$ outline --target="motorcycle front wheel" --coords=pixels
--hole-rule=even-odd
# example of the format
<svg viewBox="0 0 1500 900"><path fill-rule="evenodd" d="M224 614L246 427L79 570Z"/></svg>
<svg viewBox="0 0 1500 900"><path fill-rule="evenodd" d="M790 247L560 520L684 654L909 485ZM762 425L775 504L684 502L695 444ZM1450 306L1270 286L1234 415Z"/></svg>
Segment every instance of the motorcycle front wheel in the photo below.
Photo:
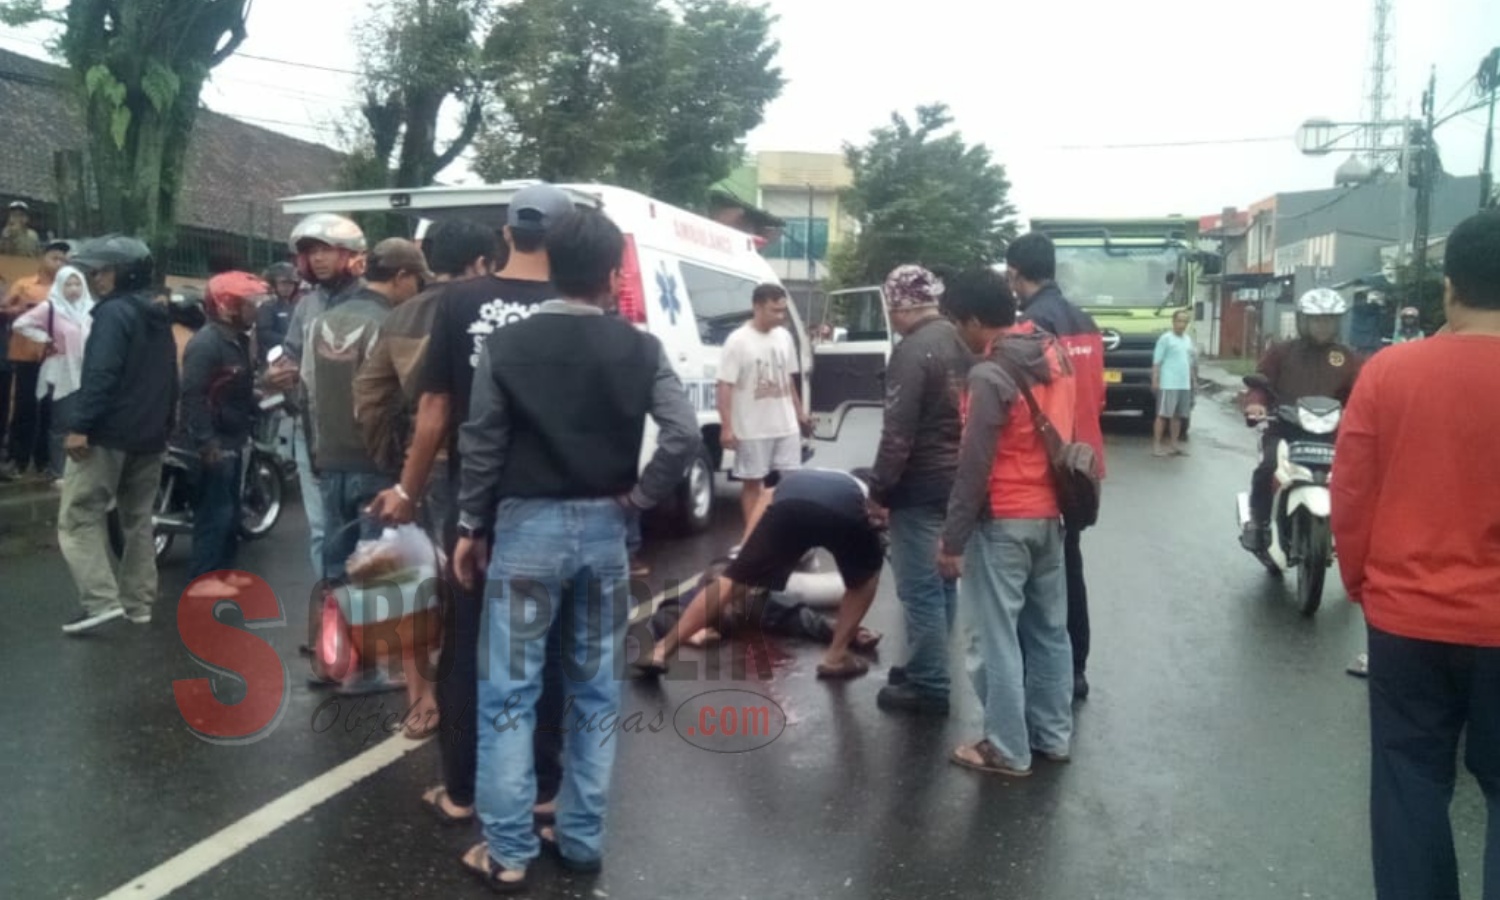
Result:
<svg viewBox="0 0 1500 900"><path fill-rule="evenodd" d="M254 540L264 536L277 524L283 507L283 483L281 470L274 460L257 453L250 461L241 493L241 536L247 540Z"/></svg>
<svg viewBox="0 0 1500 900"><path fill-rule="evenodd" d="M1302 614L1306 617L1314 616L1320 605L1327 571L1331 562L1332 540L1329 524L1326 520L1309 517L1304 518L1300 532L1305 543L1298 568L1297 591Z"/></svg>

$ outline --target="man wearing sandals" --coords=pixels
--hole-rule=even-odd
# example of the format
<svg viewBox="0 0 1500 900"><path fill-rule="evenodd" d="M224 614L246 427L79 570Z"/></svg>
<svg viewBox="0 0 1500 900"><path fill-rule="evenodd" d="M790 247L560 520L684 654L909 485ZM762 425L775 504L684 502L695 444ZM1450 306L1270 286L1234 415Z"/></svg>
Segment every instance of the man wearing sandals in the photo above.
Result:
<svg viewBox="0 0 1500 900"><path fill-rule="evenodd" d="M620 287L624 236L602 213L567 212L547 230L546 247L558 299L545 301L526 319L495 330L483 344L474 378L469 420L460 428L461 481L459 535L452 567L466 588L478 583L488 567L481 641L476 802L486 840L467 852L462 863L489 887L505 894L523 889L531 861L544 846L573 871L597 872L602 864L606 805L618 741L598 726L618 718L621 691L614 661L623 648L630 598L627 535L629 517L671 496L702 441L693 407L659 340L604 310ZM563 778L553 826L532 830L537 791L532 746L549 632L561 634L567 707L578 715L565 721ZM659 427L656 450L643 473L637 469L648 414Z"/></svg>
<svg viewBox="0 0 1500 900"><path fill-rule="evenodd" d="M1072 652L1069 636L1060 511L1045 445L1033 422L1026 390L1060 435L1074 434L1075 378L1055 338L1028 325L1016 327L1016 303L1002 275L985 270L950 278L945 293L948 310L965 342L980 359L969 373L959 463L939 549L939 567L946 578L961 577L960 600L970 638L967 667L985 712L982 738L958 747L951 758L954 763L985 772L1019 777L1031 774L1033 754L1055 761L1067 760L1072 731Z"/></svg>
<svg viewBox="0 0 1500 900"><path fill-rule="evenodd" d="M818 546L828 549L833 556L845 586L831 642L817 670L818 678L852 678L866 674L869 665L852 652L852 646L873 647L879 636L859 627L875 596L884 557L880 526L871 518L869 503L870 470L799 469L783 473L772 471L748 525L748 536L742 549L714 582L703 586L692 599L673 630L656 643L650 660L636 664L643 674L653 676L666 673L670 659L680 644L706 627L721 621L720 604L726 598L741 599L748 589L783 591L803 556Z"/></svg>

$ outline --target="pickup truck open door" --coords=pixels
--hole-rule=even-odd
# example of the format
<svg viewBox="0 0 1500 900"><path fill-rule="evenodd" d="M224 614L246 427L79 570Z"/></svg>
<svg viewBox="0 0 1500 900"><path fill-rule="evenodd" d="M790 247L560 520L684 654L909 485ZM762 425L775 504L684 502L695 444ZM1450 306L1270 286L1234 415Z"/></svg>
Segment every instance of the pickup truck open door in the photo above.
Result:
<svg viewBox="0 0 1500 900"><path fill-rule="evenodd" d="M880 286L835 291L813 304L808 325L815 359L814 374L811 380L810 410L814 423L814 437L820 440L836 440L849 410L858 407L883 407L885 396L885 372L895 340Z"/></svg>

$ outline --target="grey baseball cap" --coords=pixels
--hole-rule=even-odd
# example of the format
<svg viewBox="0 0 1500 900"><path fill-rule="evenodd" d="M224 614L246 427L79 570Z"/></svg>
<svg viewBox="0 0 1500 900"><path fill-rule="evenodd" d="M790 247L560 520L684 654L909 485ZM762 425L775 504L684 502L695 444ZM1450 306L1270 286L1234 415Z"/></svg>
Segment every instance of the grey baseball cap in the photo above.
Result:
<svg viewBox="0 0 1500 900"><path fill-rule="evenodd" d="M522 189L511 199L507 214L507 223L513 231L546 231L556 219L574 210L574 204L565 192L550 184L537 184Z"/></svg>

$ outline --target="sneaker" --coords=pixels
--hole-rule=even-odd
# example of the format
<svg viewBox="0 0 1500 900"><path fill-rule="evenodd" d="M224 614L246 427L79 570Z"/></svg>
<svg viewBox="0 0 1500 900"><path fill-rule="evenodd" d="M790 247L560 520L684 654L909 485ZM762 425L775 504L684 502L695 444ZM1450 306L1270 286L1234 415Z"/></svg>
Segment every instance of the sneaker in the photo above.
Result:
<svg viewBox="0 0 1500 900"><path fill-rule="evenodd" d="M925 693L908 684L882 686L877 695L877 706L882 710L914 713L922 715L947 716L949 712L949 699L945 696L936 696Z"/></svg>
<svg viewBox="0 0 1500 900"><path fill-rule="evenodd" d="M138 625L148 625L152 620L152 616L149 610L142 613L135 613L127 614L127 617L131 623Z"/></svg>
<svg viewBox="0 0 1500 900"><path fill-rule="evenodd" d="M1070 762L1071 758L1069 752L1053 752L1044 750L1040 748L1032 747L1033 756L1052 763L1065 764Z"/></svg>
<svg viewBox="0 0 1500 900"><path fill-rule="evenodd" d="M125 613L122 607L116 606L102 613L92 614L85 611L80 613L61 627L64 634L73 635L81 634L114 620L125 617Z"/></svg>

